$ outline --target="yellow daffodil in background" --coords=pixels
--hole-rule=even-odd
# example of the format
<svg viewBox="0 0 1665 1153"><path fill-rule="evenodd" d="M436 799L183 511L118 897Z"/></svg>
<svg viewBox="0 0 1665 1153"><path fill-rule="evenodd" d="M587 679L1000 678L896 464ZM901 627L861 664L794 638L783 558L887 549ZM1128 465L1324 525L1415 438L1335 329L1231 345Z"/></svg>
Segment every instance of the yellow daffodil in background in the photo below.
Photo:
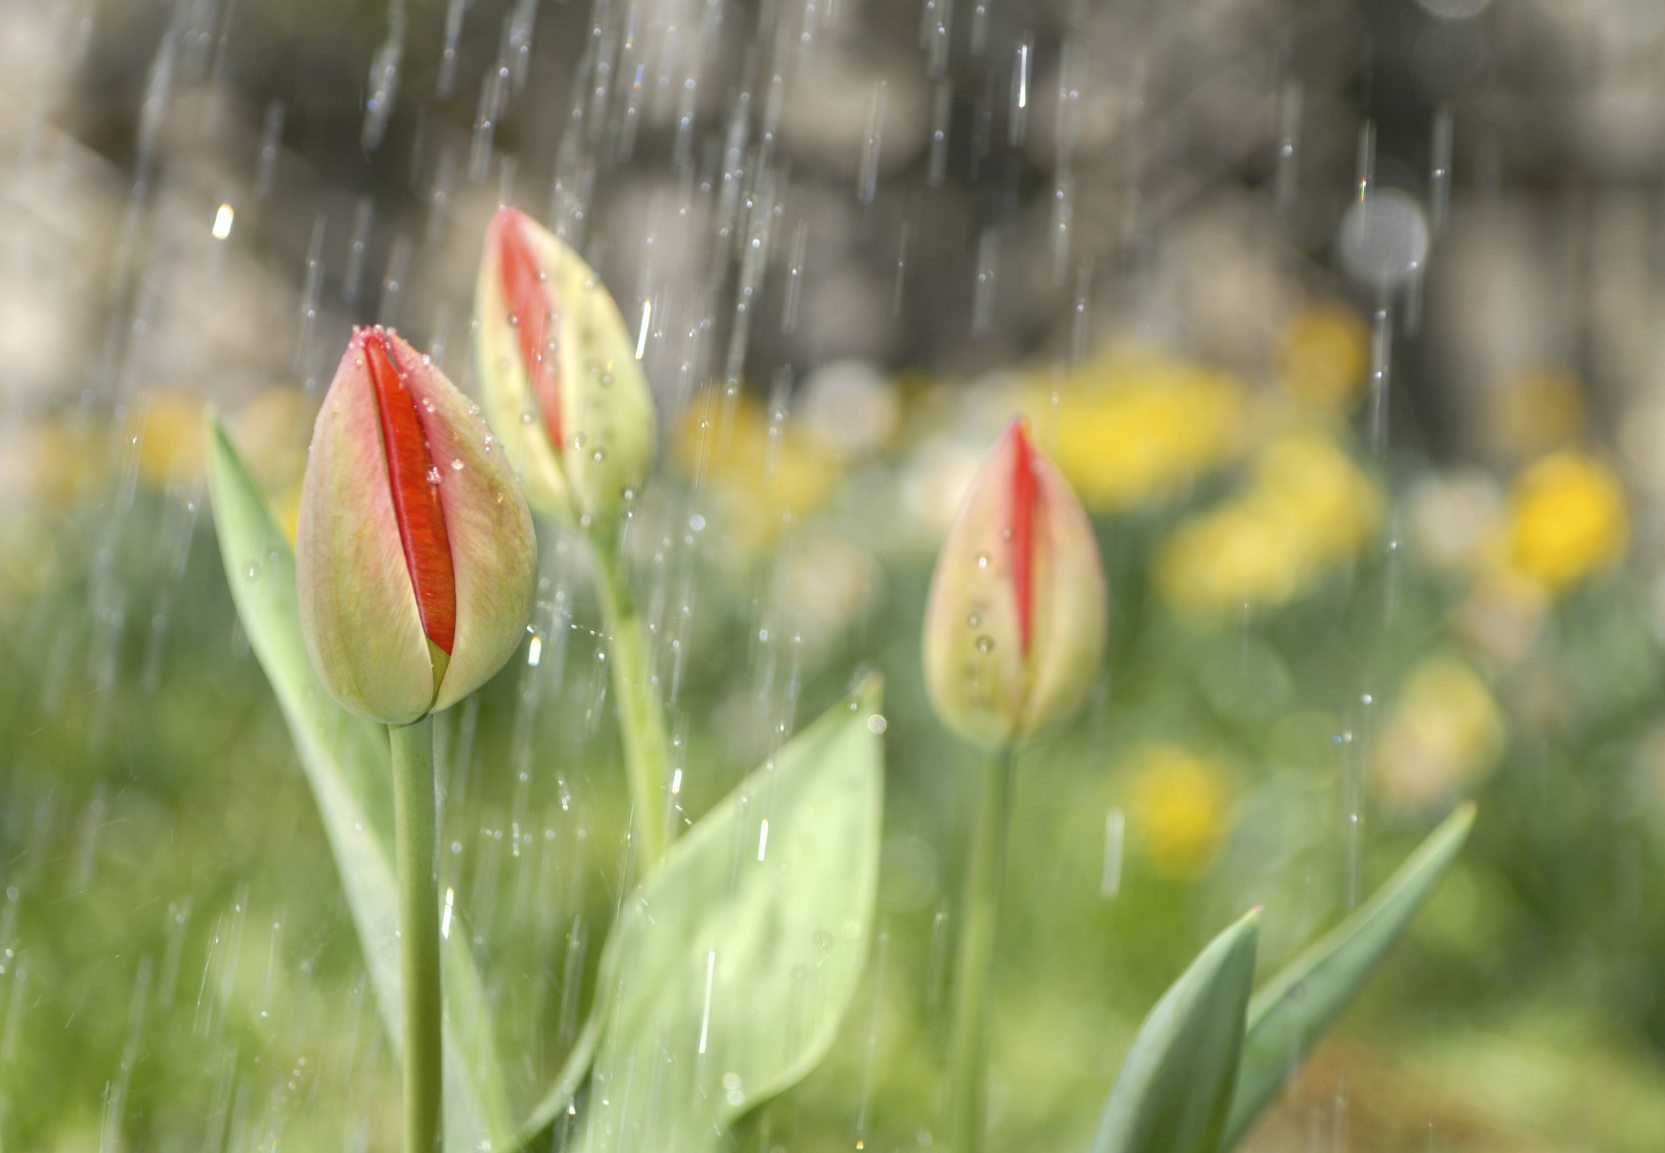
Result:
<svg viewBox="0 0 1665 1153"><path fill-rule="evenodd" d="M1156 742L1137 748L1129 759L1130 780L1127 801L1129 822L1137 843L1158 874L1175 879L1191 879L1203 874L1214 863L1227 830L1228 784L1227 772L1217 760L1174 743Z"/></svg>
<svg viewBox="0 0 1665 1153"><path fill-rule="evenodd" d="M106 498L113 484L108 428L93 428L83 412L0 419L0 487L8 496L0 505L0 625L14 635L42 595L62 586L66 536L62 530L63 518L90 502Z"/></svg>
<svg viewBox="0 0 1665 1153"><path fill-rule="evenodd" d="M1317 433L1295 433L1272 441L1259 455L1256 471L1256 487L1266 498L1284 506L1301 529L1313 567L1324 567L1357 554L1376 530L1382 511L1382 498L1376 486L1333 439Z"/></svg>
<svg viewBox="0 0 1665 1153"><path fill-rule="evenodd" d="M0 520L5 513L23 509L25 500L37 501L54 512L93 498L111 483L109 475L108 429L93 427L83 415L69 413L43 417L31 423L19 418L6 432L16 434L10 439L0 441L0 482L8 496L7 507L0 510Z"/></svg>
<svg viewBox="0 0 1665 1153"><path fill-rule="evenodd" d="M307 459L306 451L317 403L298 387L274 386L260 391L246 405L233 409L226 422L268 498L274 514L293 546L299 513L301 480ZM139 480L157 491L196 484L203 474L203 400L189 393L161 389L146 397L134 425Z"/></svg>
<svg viewBox="0 0 1665 1153"><path fill-rule="evenodd" d="M1343 412L1353 409L1363 396L1369 352L1370 333L1365 323L1353 310L1338 304L1315 304L1296 314L1284 328L1279 338L1278 363L1282 383L1296 400L1324 411Z"/></svg>
<svg viewBox="0 0 1665 1153"><path fill-rule="evenodd" d="M1492 397L1487 426L1495 448L1511 460L1529 459L1568 445L1579 438L1586 426L1582 384L1577 377L1565 371L1546 369L1526 373Z"/></svg>
<svg viewBox="0 0 1665 1153"><path fill-rule="evenodd" d="M164 491L176 483L191 483L201 475L204 449L203 403L194 396L172 392L159 392L147 398L142 407L137 435L139 477L147 486Z"/></svg>
<svg viewBox="0 0 1665 1153"><path fill-rule="evenodd" d="M1039 431L1055 434L1057 465L1091 510L1110 513L1183 495L1199 479L1236 460L1243 450L1250 405L1246 387L1232 375L1190 362L1158 356L1112 352L1062 377L1035 381L1045 400L1026 406Z"/></svg>
<svg viewBox="0 0 1665 1153"><path fill-rule="evenodd" d="M761 406L745 394L725 398L720 392L691 402L676 435L671 454L673 465L692 483L705 485L725 534L744 552L757 553L771 548L788 525L823 505L833 492L841 473L836 457L825 444L805 434L789 421L774 422Z"/></svg>
<svg viewBox="0 0 1665 1153"><path fill-rule="evenodd" d="M294 491L297 495L307 462L313 424L319 408L319 398L311 397L301 388L284 385L276 385L260 390L246 405L231 407L227 417L227 423L245 460L267 492L279 494L274 504L282 506L284 494Z"/></svg>
<svg viewBox="0 0 1665 1153"><path fill-rule="evenodd" d="M1250 496L1226 503L1184 521L1161 542L1153 562L1155 583L1166 600L1177 609L1199 615L1223 614L1253 606L1282 604L1294 597L1303 580L1302 544L1298 527L1279 503Z"/></svg>
<svg viewBox="0 0 1665 1153"><path fill-rule="evenodd" d="M1259 454L1250 486L1241 494L1182 523L1159 544L1153 563L1156 586L1175 609L1199 615L1217 615L1289 602L1335 566L1357 555L1377 528L1383 503L1378 489L1341 448L1325 434L1296 431L1273 441Z"/></svg>
<svg viewBox="0 0 1665 1153"><path fill-rule="evenodd" d="M1372 765L1375 790L1383 802L1400 811L1417 811L1433 808L1464 792L1493 768L1505 745L1505 720L1484 681L1466 663L1439 655L1419 664L1404 682L1375 746Z"/></svg>
<svg viewBox="0 0 1665 1153"><path fill-rule="evenodd" d="M1538 460L1515 480L1511 495L1507 564L1513 572L1541 586L1550 595L1559 594L1586 577L1614 566L1624 555L1628 540L1628 514L1622 483L1614 471L1593 456L1573 451L1560 451Z"/></svg>

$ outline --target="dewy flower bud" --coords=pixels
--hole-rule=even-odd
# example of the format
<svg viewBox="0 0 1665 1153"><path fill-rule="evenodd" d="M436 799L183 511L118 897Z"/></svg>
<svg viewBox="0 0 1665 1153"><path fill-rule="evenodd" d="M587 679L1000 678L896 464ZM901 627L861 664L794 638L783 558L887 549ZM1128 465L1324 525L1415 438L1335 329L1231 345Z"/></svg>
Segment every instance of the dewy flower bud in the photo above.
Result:
<svg viewBox="0 0 1665 1153"><path fill-rule="evenodd" d="M548 514L603 528L612 524L643 483L654 447L655 419L650 393L629 334L615 302L586 263L565 244L513 207L500 208L489 227L476 290L476 352L487 418L503 442L534 506Z"/></svg>
<svg viewBox="0 0 1665 1153"><path fill-rule="evenodd" d="M523 636L534 598L536 546L529 512L502 453L467 401L429 360L388 329L356 329L317 417L304 480L297 540L297 587L302 630L315 667L328 690L344 707L390 724L408 723L454 703L481 685L505 663Z"/></svg>
<svg viewBox="0 0 1665 1153"><path fill-rule="evenodd" d="M1107 590L1091 527L1079 500L1053 464L1032 445L1023 421L1015 420L979 469L938 559L925 616L924 671L929 696L943 721L963 737L992 746L1022 740L1072 715L1096 681L1105 651L1108 614Z"/></svg>

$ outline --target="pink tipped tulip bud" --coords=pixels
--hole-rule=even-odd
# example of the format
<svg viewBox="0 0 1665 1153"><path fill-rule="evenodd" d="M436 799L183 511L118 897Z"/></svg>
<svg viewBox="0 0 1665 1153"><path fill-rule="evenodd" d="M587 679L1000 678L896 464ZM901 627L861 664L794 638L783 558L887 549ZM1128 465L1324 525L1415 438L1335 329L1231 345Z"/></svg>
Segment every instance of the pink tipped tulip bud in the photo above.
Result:
<svg viewBox="0 0 1665 1153"><path fill-rule="evenodd" d="M565 244L515 208L502 207L489 226L476 291L476 353L487 418L503 442L534 506L549 515L602 529L613 525L645 479L655 443L655 418L651 396L632 341L615 302L586 263Z"/></svg>
<svg viewBox="0 0 1665 1153"><path fill-rule="evenodd" d="M924 637L924 671L928 693L943 722L965 738L994 747L1020 741L1068 718L1079 708L1097 678L1105 653L1109 596L1091 527L1079 500L1053 464L1033 446L1023 421L1014 421L981 466L938 558L927 606Z"/></svg>
<svg viewBox="0 0 1665 1153"><path fill-rule="evenodd" d="M312 661L328 691L348 709L393 725L411 722L458 701L485 682L505 663L523 636L533 603L536 551L531 518L504 456L467 401L437 368L391 330L356 329L317 417L304 480L297 538L297 585L301 625Z"/></svg>

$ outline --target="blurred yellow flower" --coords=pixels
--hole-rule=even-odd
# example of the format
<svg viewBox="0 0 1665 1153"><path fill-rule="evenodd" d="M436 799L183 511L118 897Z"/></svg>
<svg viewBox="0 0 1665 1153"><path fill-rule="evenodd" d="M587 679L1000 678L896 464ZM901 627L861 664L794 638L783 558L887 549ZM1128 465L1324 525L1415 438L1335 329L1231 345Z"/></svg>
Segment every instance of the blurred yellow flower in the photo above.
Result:
<svg viewBox="0 0 1665 1153"><path fill-rule="evenodd" d="M1130 825L1142 850L1158 873L1174 879L1193 878L1205 872L1215 861L1226 831L1227 775L1222 765L1213 759L1172 743L1151 743L1136 750L1130 759L1131 777L1127 802Z"/></svg>
<svg viewBox="0 0 1665 1153"><path fill-rule="evenodd" d="M164 490L176 483L193 481L201 472L203 457L203 404L197 398L182 394L164 392L150 396L142 408L138 433L138 473L141 480L150 487Z"/></svg>
<svg viewBox="0 0 1665 1153"><path fill-rule="evenodd" d="M1488 427L1497 448L1515 460L1537 456L1575 441L1583 431L1585 420L1582 384L1577 377L1565 371L1549 369L1529 372L1492 397Z"/></svg>
<svg viewBox="0 0 1665 1153"><path fill-rule="evenodd" d="M12 509L25 506L22 502L31 498L55 510L90 498L110 483L109 429L92 426L84 415L67 414L45 418L34 424L17 422L18 439L7 446L8 450L0 460L0 483L4 484Z"/></svg>
<svg viewBox="0 0 1665 1153"><path fill-rule="evenodd" d="M1260 453L1256 470L1256 485L1263 495L1287 508L1300 529L1312 564L1322 567L1358 553L1376 530L1382 512L1382 499L1376 486L1335 441L1321 434L1296 432L1273 441Z"/></svg>
<svg viewBox="0 0 1665 1153"><path fill-rule="evenodd" d="M692 480L706 486L724 530L744 551L757 552L770 549L788 524L823 505L832 493L841 472L835 454L821 442L799 431L788 421L776 423L750 396L723 397L720 389L705 398L695 398L677 431L671 453L672 464Z"/></svg>
<svg viewBox="0 0 1665 1153"><path fill-rule="evenodd" d="M1507 567L1556 595L1591 574L1611 567L1623 557L1628 541L1628 515L1621 481L1609 467L1587 454L1562 450L1535 463L1516 479L1512 492Z"/></svg>
<svg viewBox="0 0 1665 1153"><path fill-rule="evenodd" d="M275 385L262 390L226 420L234 439L257 479L268 492L298 493L317 405L302 389ZM173 485L194 483L202 474L204 459L203 423L206 404L199 398L186 393L162 390L145 398L133 434L136 443L138 476L147 486L164 490Z"/></svg>
<svg viewBox="0 0 1665 1153"><path fill-rule="evenodd" d="M1504 719L1487 686L1469 666L1453 658L1441 656L1423 661L1408 677L1375 746L1373 761L1375 790L1385 802L1401 810L1415 811L1437 806L1466 788L1494 766L1505 745Z"/></svg>
<svg viewBox="0 0 1665 1153"><path fill-rule="evenodd" d="M1039 430L1055 432L1055 461L1090 509L1116 511L1181 495L1198 479L1235 460L1241 452L1249 402L1245 387L1231 375L1183 361L1109 353L1060 380L1049 377L1040 386L1049 402L1028 406Z"/></svg>
<svg viewBox="0 0 1665 1153"><path fill-rule="evenodd" d="M1238 496L1183 522L1158 545L1153 563L1155 584L1166 600L1178 610L1204 615L1214 615L1289 602L1337 564L1359 553L1379 524L1382 502L1378 489L1335 442L1317 433L1298 432L1276 439L1261 450L1250 486Z"/></svg>
<svg viewBox="0 0 1665 1153"><path fill-rule="evenodd" d="M1184 521L1159 544L1154 561L1154 580L1165 599L1174 607L1202 615L1229 612L1251 606L1283 604L1294 596L1302 581L1302 549L1298 527L1276 503L1251 497L1235 500Z"/></svg>
<svg viewBox="0 0 1665 1153"><path fill-rule="evenodd" d="M1279 338L1278 363L1284 385L1297 400L1329 411L1346 411L1354 407L1362 396L1369 352L1370 333L1364 321L1352 310L1337 304L1316 304L1296 314L1284 328Z"/></svg>
<svg viewBox="0 0 1665 1153"><path fill-rule="evenodd" d="M266 491L282 493L301 484L319 402L299 387L272 386L263 389L245 406L227 416L228 427L243 457Z"/></svg>

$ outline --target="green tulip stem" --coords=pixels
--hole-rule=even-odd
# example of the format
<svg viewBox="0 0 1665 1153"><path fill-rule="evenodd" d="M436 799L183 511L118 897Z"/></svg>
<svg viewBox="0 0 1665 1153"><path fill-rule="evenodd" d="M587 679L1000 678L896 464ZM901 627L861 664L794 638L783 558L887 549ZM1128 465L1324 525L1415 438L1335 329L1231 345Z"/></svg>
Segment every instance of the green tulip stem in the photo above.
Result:
<svg viewBox="0 0 1665 1153"><path fill-rule="evenodd" d="M662 707L650 671L645 632L618 553L598 539L594 547L602 606L610 639L608 658L631 795L638 880L650 874L665 855L669 833L666 802L666 741Z"/></svg>
<svg viewBox="0 0 1665 1153"><path fill-rule="evenodd" d="M983 770L959 915L948 1089L949 1153L981 1153L984 1141L985 1116L987 991L992 964L1006 855L1016 750L1007 745L990 757Z"/></svg>
<svg viewBox="0 0 1665 1153"><path fill-rule="evenodd" d="M408 1153L433 1153L441 1148L443 1093L442 1020L436 856L437 833L432 718L426 716L410 725L389 725L393 772L404 1045L404 1150Z"/></svg>

